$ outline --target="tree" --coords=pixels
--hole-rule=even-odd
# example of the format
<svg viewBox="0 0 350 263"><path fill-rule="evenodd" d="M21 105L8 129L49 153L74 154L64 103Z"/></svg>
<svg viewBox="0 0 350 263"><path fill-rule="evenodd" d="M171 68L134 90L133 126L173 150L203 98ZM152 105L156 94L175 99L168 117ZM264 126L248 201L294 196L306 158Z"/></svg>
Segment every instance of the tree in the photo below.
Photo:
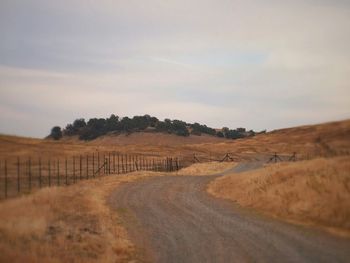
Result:
<svg viewBox="0 0 350 263"><path fill-rule="evenodd" d="M223 138L224 136L224 134L220 131L219 131L216 133L217 137Z"/></svg>
<svg viewBox="0 0 350 263"><path fill-rule="evenodd" d="M62 138L62 132L61 127L57 126L54 126L51 130L50 137L54 139L55 140L60 140L58 139Z"/></svg>
<svg viewBox="0 0 350 263"><path fill-rule="evenodd" d="M73 123L73 127L75 130L79 130L80 128L84 128L86 125L86 123L84 119L82 118L78 119L76 119Z"/></svg>
<svg viewBox="0 0 350 263"><path fill-rule="evenodd" d="M108 117L106 120L106 127L107 131L114 131L118 129L119 127L119 117L113 114L112 114L109 119Z"/></svg>

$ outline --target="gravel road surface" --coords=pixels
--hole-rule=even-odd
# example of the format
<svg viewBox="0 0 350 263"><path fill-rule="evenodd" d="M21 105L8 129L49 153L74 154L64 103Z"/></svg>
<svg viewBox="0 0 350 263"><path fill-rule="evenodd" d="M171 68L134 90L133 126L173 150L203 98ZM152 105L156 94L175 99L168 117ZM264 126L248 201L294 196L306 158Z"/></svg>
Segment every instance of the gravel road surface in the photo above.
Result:
<svg viewBox="0 0 350 263"><path fill-rule="evenodd" d="M209 196L205 190L207 183L221 174L212 176L174 176L154 177L120 186L111 196L109 201L111 206L121 215L121 219L138 249L138 259L143 262L190 262L195 263L214 262L350 262L350 240L333 236L324 232L304 227L293 225L260 215L247 209L242 208L230 202ZM235 168L236 173L258 167L258 164L242 164Z"/></svg>

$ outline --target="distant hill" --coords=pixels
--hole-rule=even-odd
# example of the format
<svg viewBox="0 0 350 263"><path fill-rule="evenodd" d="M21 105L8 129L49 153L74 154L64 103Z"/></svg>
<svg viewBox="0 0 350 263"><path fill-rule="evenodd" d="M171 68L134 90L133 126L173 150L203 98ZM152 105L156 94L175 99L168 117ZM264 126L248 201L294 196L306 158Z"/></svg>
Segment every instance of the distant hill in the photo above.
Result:
<svg viewBox="0 0 350 263"><path fill-rule="evenodd" d="M230 139L236 139L254 136L257 133L252 130L248 131L244 128L228 129L230 128L225 127L221 129L216 129L197 123L189 123L179 120L164 119L163 121L149 115L139 116L135 116L132 118L126 117L120 118L113 114L108 118L91 118L86 123L85 119L76 119L73 123L69 124L68 123L64 129L58 126L53 127L49 136L47 137L57 140L61 139L63 137L77 137L81 140L93 140L106 135L120 135L124 134L128 135L139 132L148 133L156 133L173 134L178 136L187 137L191 135L197 136L201 136L202 134L214 137Z"/></svg>

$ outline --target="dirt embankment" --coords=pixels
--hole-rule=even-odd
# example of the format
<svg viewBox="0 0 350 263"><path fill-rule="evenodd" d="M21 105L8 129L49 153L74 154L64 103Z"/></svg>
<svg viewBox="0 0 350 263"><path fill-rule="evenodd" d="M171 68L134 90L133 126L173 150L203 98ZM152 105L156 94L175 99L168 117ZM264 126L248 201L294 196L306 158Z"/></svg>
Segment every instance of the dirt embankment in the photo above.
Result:
<svg viewBox="0 0 350 263"><path fill-rule="evenodd" d="M304 224L310 224L322 227L339 234L350 236L350 156L345 156L327 159L322 158L309 161L305 161L293 163L284 163L268 166L258 170L248 172L232 174L219 178L210 183L207 191L215 196L231 200L245 207L250 207L260 211L286 220Z"/></svg>

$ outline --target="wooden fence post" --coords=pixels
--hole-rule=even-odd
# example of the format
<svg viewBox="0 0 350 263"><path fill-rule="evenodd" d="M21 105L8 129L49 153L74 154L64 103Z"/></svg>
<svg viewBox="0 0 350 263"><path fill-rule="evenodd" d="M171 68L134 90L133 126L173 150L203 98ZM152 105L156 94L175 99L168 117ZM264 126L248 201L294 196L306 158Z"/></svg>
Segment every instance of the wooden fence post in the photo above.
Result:
<svg viewBox="0 0 350 263"><path fill-rule="evenodd" d="M115 174L115 169L116 171L115 166L115 152L113 152L113 174Z"/></svg>
<svg viewBox="0 0 350 263"><path fill-rule="evenodd" d="M110 174L111 167L110 166L111 162L110 161L110 151L108 154L108 174Z"/></svg>
<svg viewBox="0 0 350 263"><path fill-rule="evenodd" d="M117 173L120 174L120 157L118 152L117 157Z"/></svg>
<svg viewBox="0 0 350 263"><path fill-rule="evenodd" d="M125 169L125 173L128 173L128 156L129 155L125 154L124 159Z"/></svg>
<svg viewBox="0 0 350 263"><path fill-rule="evenodd" d="M139 169L138 165L137 161L138 163L138 158L136 154L134 162L136 170L137 172Z"/></svg>
<svg viewBox="0 0 350 263"><path fill-rule="evenodd" d="M124 172L124 156L122 153L121 158L122 172L123 174Z"/></svg>
<svg viewBox="0 0 350 263"><path fill-rule="evenodd" d="M106 173L106 163L105 154L103 154L103 169L104 167L103 171L103 175L107 174Z"/></svg>
<svg viewBox="0 0 350 263"><path fill-rule="evenodd" d="M133 156L134 155L130 155L129 157L130 167L130 172L133 172L134 171Z"/></svg>

